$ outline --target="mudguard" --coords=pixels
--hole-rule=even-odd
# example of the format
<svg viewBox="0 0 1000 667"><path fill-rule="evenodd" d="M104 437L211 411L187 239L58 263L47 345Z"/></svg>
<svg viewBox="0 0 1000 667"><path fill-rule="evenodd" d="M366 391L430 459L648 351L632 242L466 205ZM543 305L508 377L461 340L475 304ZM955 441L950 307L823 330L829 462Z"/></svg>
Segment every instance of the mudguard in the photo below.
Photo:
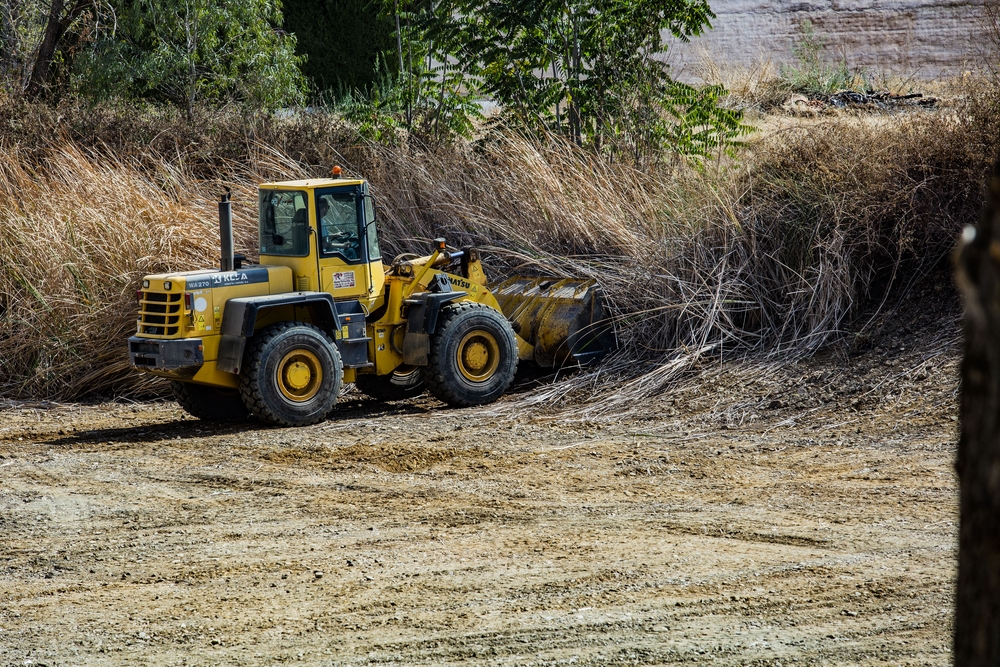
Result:
<svg viewBox="0 0 1000 667"><path fill-rule="evenodd" d="M466 296L467 292L453 290L445 274L437 274L429 286L429 291L413 293L405 302L408 307L407 314L407 327L402 350L405 363L410 365L427 366L430 348L430 336L434 335L441 308L447 303Z"/></svg>
<svg viewBox="0 0 1000 667"><path fill-rule="evenodd" d="M368 366L364 311L359 302L335 302L331 294L323 292L297 292L295 293L236 298L227 301L221 328L221 337L216 368L221 371L239 374L247 339L254 334L258 313L274 307L293 305L308 308L314 324L334 338L340 351L345 368L355 368Z"/></svg>

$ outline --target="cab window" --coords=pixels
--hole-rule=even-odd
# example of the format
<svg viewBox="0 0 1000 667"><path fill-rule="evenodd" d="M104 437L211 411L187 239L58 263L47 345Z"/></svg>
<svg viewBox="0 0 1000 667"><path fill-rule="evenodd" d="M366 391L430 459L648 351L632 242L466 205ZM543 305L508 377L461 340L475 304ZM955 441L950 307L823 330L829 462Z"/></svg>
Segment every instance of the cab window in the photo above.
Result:
<svg viewBox="0 0 1000 667"><path fill-rule="evenodd" d="M304 256L309 254L309 229L307 199L305 191L260 190L259 195L259 213L260 253L270 255Z"/></svg>
<svg viewBox="0 0 1000 667"><path fill-rule="evenodd" d="M378 242L378 236L375 224L370 224L367 228L367 240L368 260L373 261L381 258L380 250ZM364 197L365 223L374 223L375 219L375 211L373 201L371 197Z"/></svg>
<svg viewBox="0 0 1000 667"><path fill-rule="evenodd" d="M359 223L358 202L354 188L338 190L334 189L316 190L316 201L317 221L319 226L322 251L323 256L338 256L350 262L363 259L360 241L362 229Z"/></svg>

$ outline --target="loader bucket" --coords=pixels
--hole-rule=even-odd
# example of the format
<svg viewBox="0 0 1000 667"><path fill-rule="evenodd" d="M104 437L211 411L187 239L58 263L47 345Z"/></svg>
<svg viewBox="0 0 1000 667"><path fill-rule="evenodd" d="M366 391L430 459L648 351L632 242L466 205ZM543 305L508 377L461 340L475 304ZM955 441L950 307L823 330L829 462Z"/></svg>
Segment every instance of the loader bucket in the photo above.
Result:
<svg viewBox="0 0 1000 667"><path fill-rule="evenodd" d="M614 347L614 339L609 322L604 319L601 290L594 280L514 277L492 289L503 313L510 322L518 336L533 347L533 360L541 367L554 367L577 363L584 364L597 360Z"/></svg>

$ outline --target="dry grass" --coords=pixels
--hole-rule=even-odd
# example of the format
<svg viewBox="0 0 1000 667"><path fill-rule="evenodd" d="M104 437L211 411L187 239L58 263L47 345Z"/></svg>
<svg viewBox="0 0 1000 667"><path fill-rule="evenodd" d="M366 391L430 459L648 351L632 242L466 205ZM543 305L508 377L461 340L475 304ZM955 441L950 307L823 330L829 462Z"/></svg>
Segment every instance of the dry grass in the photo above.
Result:
<svg viewBox="0 0 1000 667"><path fill-rule="evenodd" d="M966 98L974 87L984 83L982 76L993 78L987 85L992 88L997 80L996 74L988 70L979 76L967 71L961 76L930 81L920 78L917 72L907 73L866 68L847 70L833 62L824 62L807 65L802 63L779 65L769 59L761 58L746 64L720 63L714 60L706 53L691 74L702 83L723 86L729 92L724 101L727 106L744 110L751 120L761 120L761 114L782 113L784 104L791 98L800 95L820 99L843 90L887 92L892 95L905 95L916 93L937 98L939 105L948 106L953 100ZM840 113L834 109L827 109L832 114Z"/></svg>
<svg viewBox="0 0 1000 667"><path fill-rule="evenodd" d="M876 315L893 289L904 289L920 277L947 266L947 256L960 226L976 221L981 206L983 175L997 143L971 107L966 113L842 117L792 123L756 138L738 163L642 172L626 166L595 162L587 155L562 144L537 145L508 134L471 155L403 154L398 150L379 149L381 168L371 173L389 206L396 235L435 234L492 247L494 260L500 258L504 274L524 271L596 277L608 292L622 349L617 357L593 372L542 388L521 400L548 406L569 400L588 418L634 408L638 400L661 392L704 355L761 354L784 358L813 353L825 344L865 327L858 314Z"/></svg>
<svg viewBox="0 0 1000 667"><path fill-rule="evenodd" d="M103 392L131 392L149 385L129 370L123 342L134 332L137 282L144 274L214 265L218 260L216 197L224 183L197 180L178 163L160 162L155 170L145 169L109 152L81 150L74 142L63 137L48 150L28 156L18 147L0 146L0 188L7 205L0 210L0 259L0 395L23 397L72 397ZM256 238L256 220L245 206L234 216L239 247L252 248ZM256 179L247 172L225 181L244 202L253 199ZM299 167L293 164L277 165L262 159L256 165L258 173L270 175Z"/></svg>
<svg viewBox="0 0 1000 667"><path fill-rule="evenodd" d="M9 204L0 211L0 291L7 310L0 317L0 396L73 398L95 393L148 391L150 384L128 369L124 341L133 328L135 286L145 272L212 266L217 262L216 196L226 184L235 190L238 248L249 252L255 243L253 184L266 179L324 173L337 162L370 179L381 204L383 245L391 252L424 250L427 239L442 235L454 246L472 243L484 248L495 279L516 273L593 276L604 285L622 349L600 369L545 387L522 400L547 404L569 398L589 415L615 410L661 390L703 355L803 355L865 324L858 314L876 311L890 291L942 266L957 231L980 214L984 175L997 146L996 95L983 93L958 107L933 113L791 121L754 139L736 162L726 160L699 166L663 165L645 170L601 160L557 140L542 143L500 130L474 145L457 147L373 146L353 137L348 128L325 116L305 116L282 121L207 114L189 126L166 114L22 108L9 110L10 127L0 130L0 185Z"/></svg>
<svg viewBox="0 0 1000 667"><path fill-rule="evenodd" d="M758 111L767 111L780 106L792 92L791 88L781 80L779 67L770 60L758 60L748 65L720 64L713 60L706 54L702 59L699 67L695 68L694 74L704 83L723 86L728 92L727 104L733 107Z"/></svg>

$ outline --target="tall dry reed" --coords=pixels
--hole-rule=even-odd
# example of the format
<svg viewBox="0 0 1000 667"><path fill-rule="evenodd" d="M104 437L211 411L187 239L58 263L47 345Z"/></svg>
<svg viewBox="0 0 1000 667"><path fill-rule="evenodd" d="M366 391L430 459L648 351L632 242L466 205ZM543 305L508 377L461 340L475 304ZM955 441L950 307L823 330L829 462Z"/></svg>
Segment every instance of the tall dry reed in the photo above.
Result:
<svg viewBox="0 0 1000 667"><path fill-rule="evenodd" d="M5 205L0 208L0 363L0 395L20 397L76 397L93 393L130 392L150 385L129 369L123 341L135 330L137 288L143 274L209 267L218 263L218 223L215 199L225 186L234 188L236 197L248 202L255 198L254 170L243 167L217 182L197 180L179 164L160 160L154 169L143 168L108 151L83 151L69 138L61 138L48 149L28 155L16 146L0 147L0 192ZM239 249L253 250L256 243L256 215L246 206L237 209L234 221ZM298 164L276 164L271 156L264 154L254 164L262 174L295 173Z"/></svg>
<svg viewBox="0 0 1000 667"><path fill-rule="evenodd" d="M941 266L959 228L978 217L984 175L997 146L996 96L991 93L958 108L929 113L785 121L754 139L738 158L691 166L672 164L644 168L610 163L560 140L537 141L500 128L474 144L455 147L422 146L415 142L383 147L363 142L338 120L318 114L279 120L210 114L186 124L168 116L103 109L84 114L33 107L10 110L21 131L0 130L0 187L8 204L0 209L0 299L0 395L73 398L93 393L146 391L151 385L126 367L125 340L135 325L134 289L144 273L215 266L218 255L215 198L224 186L233 187L239 248L254 256L254 184L264 180L326 174L334 162L370 179L380 202L382 244L390 253L424 251L428 239L444 235L452 245L474 244L483 248L495 280L517 273L596 277L604 288L622 349L599 369L544 388L523 400L548 404L571 395L588 413L612 411L660 390L705 354L808 354L848 330L865 326L857 314L879 306L892 289Z"/></svg>

